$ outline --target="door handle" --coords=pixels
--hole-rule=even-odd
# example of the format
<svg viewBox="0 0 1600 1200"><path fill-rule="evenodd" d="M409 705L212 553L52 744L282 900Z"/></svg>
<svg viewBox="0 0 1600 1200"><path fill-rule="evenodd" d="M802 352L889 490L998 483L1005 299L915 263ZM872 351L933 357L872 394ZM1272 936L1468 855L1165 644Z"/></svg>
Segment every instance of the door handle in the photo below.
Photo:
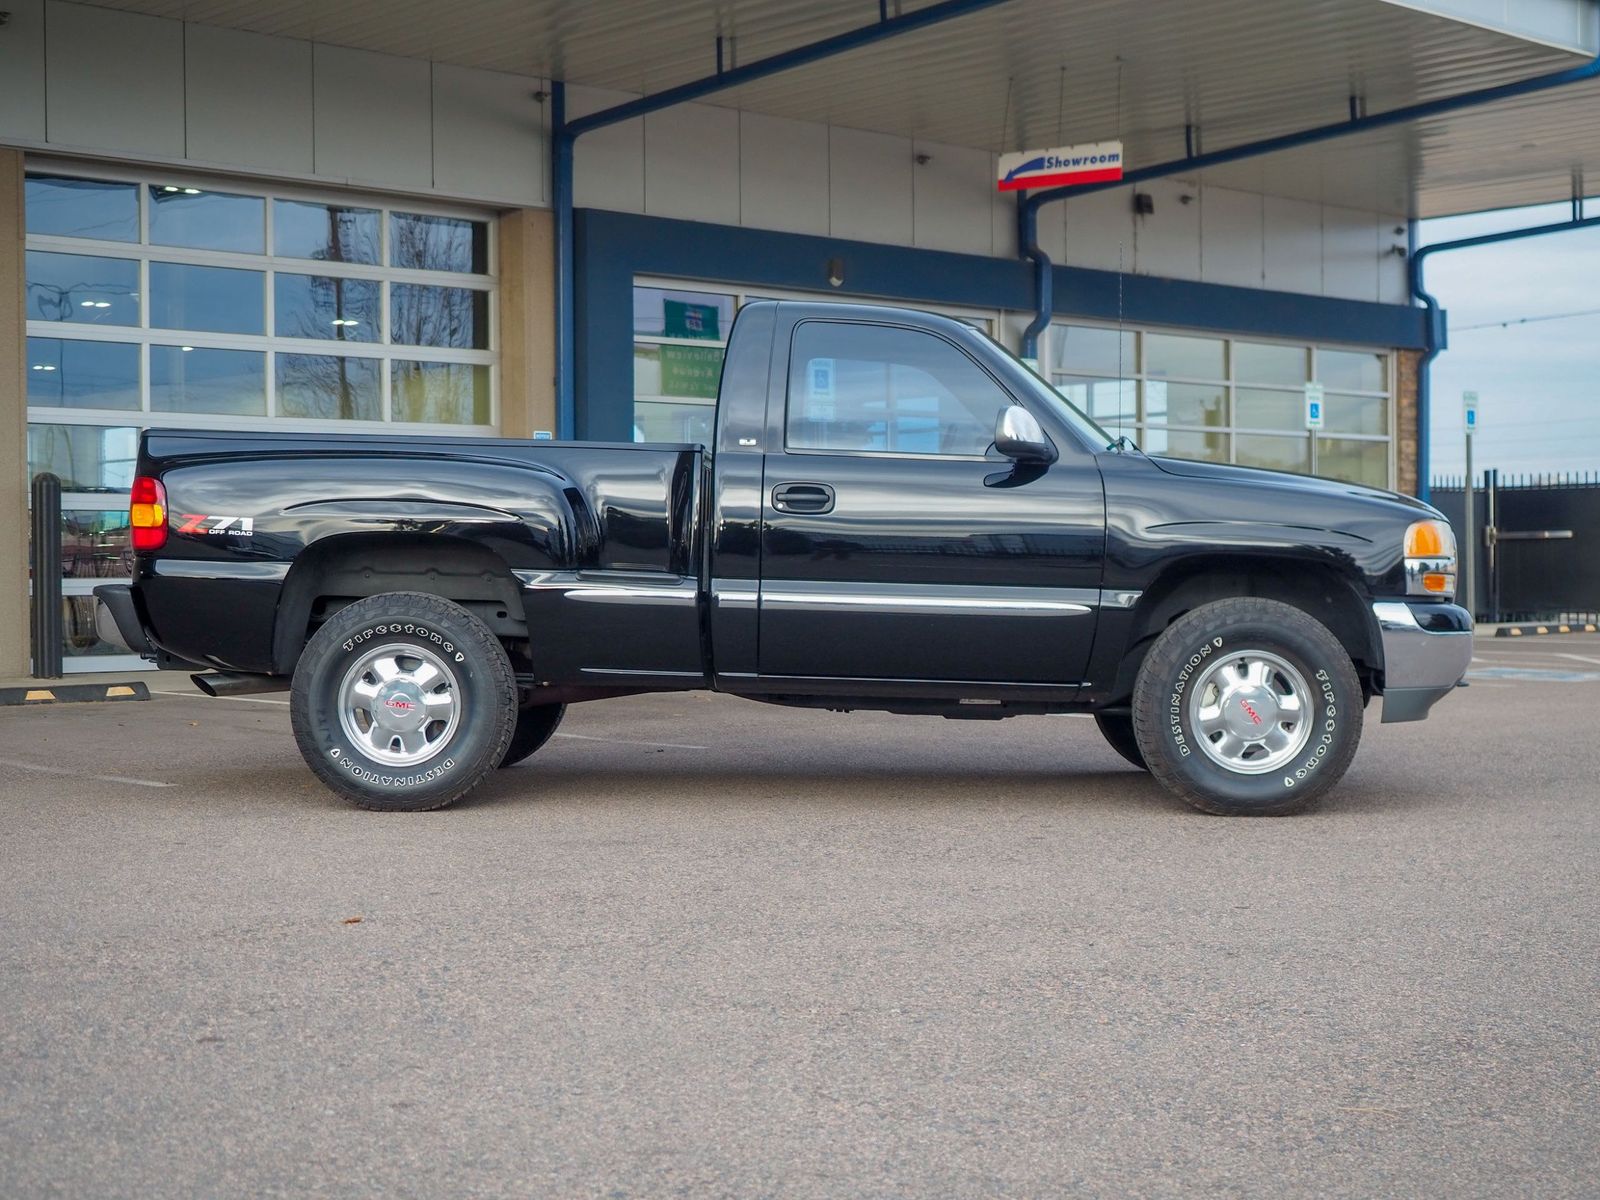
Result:
<svg viewBox="0 0 1600 1200"><path fill-rule="evenodd" d="M833 510L836 495L830 485L807 482L794 482L775 486L772 492L772 505L778 511L797 514L824 514Z"/></svg>

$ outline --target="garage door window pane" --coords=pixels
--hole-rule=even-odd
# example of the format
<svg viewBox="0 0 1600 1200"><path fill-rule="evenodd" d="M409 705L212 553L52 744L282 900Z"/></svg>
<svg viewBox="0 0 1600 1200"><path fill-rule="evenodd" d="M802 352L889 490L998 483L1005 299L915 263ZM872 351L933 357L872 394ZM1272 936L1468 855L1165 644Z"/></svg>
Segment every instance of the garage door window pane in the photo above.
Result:
<svg viewBox="0 0 1600 1200"><path fill-rule="evenodd" d="M1303 392L1277 391L1259 389L1237 388L1235 396L1235 427L1250 429L1266 429L1303 430L1305 423L1305 401Z"/></svg>
<svg viewBox="0 0 1600 1200"><path fill-rule="evenodd" d="M130 537L128 508L124 506L120 509L105 511L69 509L62 512L62 565L64 578L114 579L131 577L133 564Z"/></svg>
<svg viewBox="0 0 1600 1200"><path fill-rule="evenodd" d="M1319 350L1317 356L1317 378L1329 391L1368 391L1381 392L1387 390L1387 355L1329 350Z"/></svg>
<svg viewBox="0 0 1600 1200"><path fill-rule="evenodd" d="M393 284L391 288L391 341L397 344L468 349L488 349L488 293L473 289L410 284Z"/></svg>
<svg viewBox="0 0 1600 1200"><path fill-rule="evenodd" d="M183 185L151 185L149 192L149 237L153 244L209 250L260 253L264 250L265 200L261 197L210 191Z"/></svg>
<svg viewBox="0 0 1600 1200"><path fill-rule="evenodd" d="M491 422L489 368L482 365L397 361L392 364L392 417L393 421L439 424L470 424L485 425Z"/></svg>
<svg viewBox="0 0 1600 1200"><path fill-rule="evenodd" d="M140 356L137 344L30 337L27 341L27 401L30 406L137 410L140 406Z"/></svg>
<svg viewBox="0 0 1600 1200"><path fill-rule="evenodd" d="M140 324L139 291L139 262L129 259L29 251L25 255L26 291L26 315L29 320L124 326Z"/></svg>
<svg viewBox="0 0 1600 1200"><path fill-rule="evenodd" d="M1235 341L1233 345L1234 359L1234 378L1241 383L1294 386L1302 386L1307 380L1308 360L1306 348L1302 346L1289 346Z"/></svg>
<svg viewBox="0 0 1600 1200"><path fill-rule="evenodd" d="M137 451L138 428L74 425L29 424L27 433L29 477L49 471L62 479L63 490L80 492L125 491L131 487Z"/></svg>
<svg viewBox="0 0 1600 1200"><path fill-rule="evenodd" d="M1065 376L1056 376L1054 383L1057 391L1078 409L1109 429L1131 426L1136 419L1137 385L1133 380L1100 379Z"/></svg>
<svg viewBox="0 0 1600 1200"><path fill-rule="evenodd" d="M380 214L377 209L357 208L289 200L276 200L273 207L274 251L279 256L347 263L375 264L379 262Z"/></svg>
<svg viewBox="0 0 1600 1200"><path fill-rule="evenodd" d="M1068 373L1113 376L1133 374L1137 366L1134 333L1100 327L1060 325L1050 330L1055 354L1054 369Z"/></svg>
<svg viewBox="0 0 1600 1200"><path fill-rule="evenodd" d="M1282 437L1266 435L1235 434L1235 461L1240 464L1300 473L1310 474L1310 442L1308 437Z"/></svg>
<svg viewBox="0 0 1600 1200"><path fill-rule="evenodd" d="M276 336L283 337L362 342L376 342L380 335L381 307L381 284L374 280L278 273L274 279Z"/></svg>
<svg viewBox="0 0 1600 1200"><path fill-rule="evenodd" d="M256 271L158 262L151 262L149 269L151 300L151 325L156 328L259 335L265 332L264 299L264 274Z"/></svg>
<svg viewBox="0 0 1600 1200"><path fill-rule="evenodd" d="M257 352L153 345L150 349L151 405L153 411L253 415L266 415L265 355Z"/></svg>
<svg viewBox="0 0 1600 1200"><path fill-rule="evenodd" d="M1205 380L1220 380L1225 378L1223 341L1216 339L1200 338L1163 334L1145 334L1145 357L1147 374L1154 377L1172 377Z"/></svg>
<svg viewBox="0 0 1600 1200"><path fill-rule="evenodd" d="M488 272L488 232L486 223L463 219L395 212L391 214L391 265L402 268L483 274Z"/></svg>
<svg viewBox="0 0 1600 1200"><path fill-rule="evenodd" d="M381 363L374 359L328 355L278 354L275 359L278 415L283 417L350 420L380 420L382 416L382 388Z"/></svg>
<svg viewBox="0 0 1600 1200"><path fill-rule="evenodd" d="M1140 447L1148 453L1184 459L1218 462L1228 462L1228 435L1224 432L1196 432L1155 427L1147 429L1138 441Z"/></svg>
<svg viewBox="0 0 1600 1200"><path fill-rule="evenodd" d="M1318 473L1323 476L1381 487L1388 487L1388 473L1389 443L1385 441L1361 441L1336 438L1318 437Z"/></svg>
<svg viewBox="0 0 1600 1200"><path fill-rule="evenodd" d="M28 234L75 237L133 242L138 240L138 190L136 184L50 175L28 175L25 186L26 230Z"/></svg>

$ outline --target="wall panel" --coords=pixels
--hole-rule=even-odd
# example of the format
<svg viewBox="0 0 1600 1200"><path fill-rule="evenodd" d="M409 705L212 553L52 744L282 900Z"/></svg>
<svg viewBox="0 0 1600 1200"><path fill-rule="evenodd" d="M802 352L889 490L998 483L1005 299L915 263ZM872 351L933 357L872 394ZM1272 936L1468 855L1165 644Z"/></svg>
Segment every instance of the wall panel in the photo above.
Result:
<svg viewBox="0 0 1600 1200"><path fill-rule="evenodd" d="M829 166L828 127L822 124L745 112L740 115L740 199L742 224L795 233L827 234L829 221Z"/></svg>
<svg viewBox="0 0 1600 1200"><path fill-rule="evenodd" d="M433 185L440 192L465 194L525 205L547 204L544 108L534 95L544 87L541 81L530 77L435 64L432 77Z"/></svg>
<svg viewBox="0 0 1600 1200"><path fill-rule="evenodd" d="M7 0L6 7L10 14L9 22L0 33L0 137L42 142L46 137L45 74L45 20L43 0Z"/></svg>
<svg viewBox="0 0 1600 1200"><path fill-rule="evenodd" d="M890 244L910 245L913 234L912 201L912 145L910 139L884 134L831 127L830 132L830 232L833 236Z"/></svg>
<svg viewBox="0 0 1600 1200"><path fill-rule="evenodd" d="M368 184L408 188L428 188L432 185L431 65L422 61L320 44L314 46L315 126L315 170L319 175Z"/></svg>
<svg viewBox="0 0 1600 1200"><path fill-rule="evenodd" d="M645 210L652 215L735 224L740 221L740 124L737 110L706 105L684 104L650 114L645 119Z"/></svg>
<svg viewBox="0 0 1600 1200"><path fill-rule="evenodd" d="M312 96L312 46L311 42L190 24L185 33L186 155L198 161L240 165L304 175L314 170Z"/></svg>
<svg viewBox="0 0 1600 1200"><path fill-rule="evenodd" d="M49 140L85 148L179 159L184 155L184 97L183 24L178 21L66 3L47 4L46 95Z"/></svg>

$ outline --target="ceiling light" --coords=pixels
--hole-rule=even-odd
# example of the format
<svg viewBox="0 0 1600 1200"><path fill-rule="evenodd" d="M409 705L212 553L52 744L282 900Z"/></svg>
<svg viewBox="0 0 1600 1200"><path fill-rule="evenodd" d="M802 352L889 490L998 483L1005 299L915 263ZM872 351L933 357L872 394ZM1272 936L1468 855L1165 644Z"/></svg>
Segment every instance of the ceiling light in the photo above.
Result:
<svg viewBox="0 0 1600 1200"><path fill-rule="evenodd" d="M187 345L180 347L181 351L186 353L194 350L193 346Z"/></svg>
<svg viewBox="0 0 1600 1200"><path fill-rule="evenodd" d="M184 194L189 195L197 195L201 194L201 190L196 188L187 187L183 189Z"/></svg>
<svg viewBox="0 0 1600 1200"><path fill-rule="evenodd" d="M58 369L54 365L44 364L34 364L31 369L37 371L53 372Z"/></svg>
<svg viewBox="0 0 1600 1200"><path fill-rule="evenodd" d="M180 189L174 185L165 185L162 190L167 193L177 193Z"/></svg>

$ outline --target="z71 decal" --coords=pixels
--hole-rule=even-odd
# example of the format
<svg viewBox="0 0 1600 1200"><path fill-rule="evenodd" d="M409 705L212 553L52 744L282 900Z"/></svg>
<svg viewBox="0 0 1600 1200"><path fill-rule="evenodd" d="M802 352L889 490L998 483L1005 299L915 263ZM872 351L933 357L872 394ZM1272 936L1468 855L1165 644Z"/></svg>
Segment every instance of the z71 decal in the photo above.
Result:
<svg viewBox="0 0 1600 1200"><path fill-rule="evenodd" d="M178 533L208 535L233 535L253 536L253 517L198 514L181 514L181 523L177 528Z"/></svg>

